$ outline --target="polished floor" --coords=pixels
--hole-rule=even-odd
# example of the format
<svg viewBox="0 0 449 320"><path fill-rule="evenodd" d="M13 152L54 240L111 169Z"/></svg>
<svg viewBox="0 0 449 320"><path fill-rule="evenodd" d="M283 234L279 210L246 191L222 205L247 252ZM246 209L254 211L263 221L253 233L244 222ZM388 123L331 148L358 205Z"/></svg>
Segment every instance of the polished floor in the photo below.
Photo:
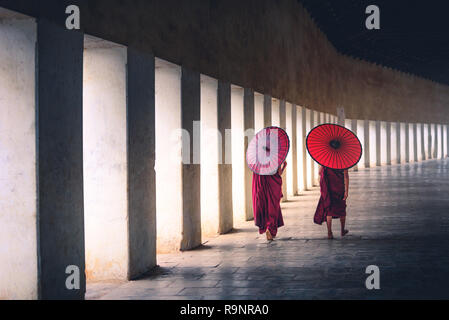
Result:
<svg viewBox="0 0 449 320"><path fill-rule="evenodd" d="M312 219L319 195L319 190L309 191L282 205L286 226L280 229L277 240L269 244L263 236L259 236L251 221L231 233L211 239L200 249L182 253L158 256L159 267L151 275L141 280L129 282L101 282L88 284L87 299L418 299L449 299L449 160L433 160L415 164L372 168L350 173L350 193L348 201L348 223L349 235L342 239L339 235L339 222L334 221L334 240L328 240L325 226L314 225ZM380 268L380 290L367 290L365 286L366 268L371 264Z"/></svg>

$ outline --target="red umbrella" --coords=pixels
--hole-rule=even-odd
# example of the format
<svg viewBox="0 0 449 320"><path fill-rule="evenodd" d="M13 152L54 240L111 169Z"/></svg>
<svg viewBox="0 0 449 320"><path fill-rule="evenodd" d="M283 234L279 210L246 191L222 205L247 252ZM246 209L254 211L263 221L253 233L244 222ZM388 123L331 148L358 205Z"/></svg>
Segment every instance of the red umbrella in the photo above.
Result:
<svg viewBox="0 0 449 320"><path fill-rule="evenodd" d="M357 136L351 131L339 125L333 124L324 124L316 127L308 134L306 142L307 149L311 157L322 166L334 169L348 169L354 166L359 162L362 155L362 146Z"/></svg>
<svg viewBox="0 0 449 320"><path fill-rule="evenodd" d="M248 146L246 158L248 166L253 172L259 175L271 175L275 174L279 167L285 160L289 151L290 143L289 137L285 131L278 127L268 127L257 133Z"/></svg>

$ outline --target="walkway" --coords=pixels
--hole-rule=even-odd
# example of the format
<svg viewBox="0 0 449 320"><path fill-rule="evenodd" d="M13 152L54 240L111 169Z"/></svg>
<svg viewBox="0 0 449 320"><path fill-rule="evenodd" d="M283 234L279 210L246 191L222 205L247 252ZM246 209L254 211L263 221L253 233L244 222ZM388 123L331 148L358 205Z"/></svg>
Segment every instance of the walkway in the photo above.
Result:
<svg viewBox="0 0 449 320"><path fill-rule="evenodd" d="M281 228L277 241L268 244L263 235L259 236L251 221L232 233L215 238L207 242L204 247L198 250L176 254L158 256L159 267L153 275L142 280L124 283L89 283L86 299L258 299L368 299L449 298L449 159L400 166L382 167L350 173L350 192L348 214L349 235L342 240L339 236L339 223L334 222L335 241L327 240L325 226L314 225L312 218L318 198L318 190L309 191L282 205L286 227ZM380 269L380 290L366 290L365 285L365 270L368 265L377 265Z"/></svg>

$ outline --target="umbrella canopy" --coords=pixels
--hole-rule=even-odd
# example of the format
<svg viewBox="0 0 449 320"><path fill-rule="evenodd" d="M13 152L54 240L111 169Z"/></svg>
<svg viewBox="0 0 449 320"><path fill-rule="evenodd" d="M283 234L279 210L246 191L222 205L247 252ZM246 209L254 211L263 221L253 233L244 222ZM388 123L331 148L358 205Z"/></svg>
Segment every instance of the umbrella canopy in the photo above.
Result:
<svg viewBox="0 0 449 320"><path fill-rule="evenodd" d="M359 162L362 155L362 146L357 136L351 131L341 126L334 124L324 124L318 126L311 130L307 137L306 143L307 149L311 157L322 166L334 169L348 169L354 166Z"/></svg>
<svg viewBox="0 0 449 320"><path fill-rule="evenodd" d="M251 171L259 175L271 175L275 174L279 167L285 160L289 151L290 145L290 141L286 132L282 129L278 127L268 127L257 133L250 143L248 147L246 156L247 164Z"/></svg>

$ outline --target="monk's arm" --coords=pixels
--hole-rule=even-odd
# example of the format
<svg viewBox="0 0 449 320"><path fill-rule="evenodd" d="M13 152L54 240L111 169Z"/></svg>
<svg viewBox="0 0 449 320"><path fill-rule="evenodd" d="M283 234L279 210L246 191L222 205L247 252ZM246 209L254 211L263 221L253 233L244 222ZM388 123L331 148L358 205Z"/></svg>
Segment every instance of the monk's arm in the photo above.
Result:
<svg viewBox="0 0 449 320"><path fill-rule="evenodd" d="M344 200L346 200L348 196L349 186L349 175L348 170L345 170L344 173L344 177L345 191Z"/></svg>

